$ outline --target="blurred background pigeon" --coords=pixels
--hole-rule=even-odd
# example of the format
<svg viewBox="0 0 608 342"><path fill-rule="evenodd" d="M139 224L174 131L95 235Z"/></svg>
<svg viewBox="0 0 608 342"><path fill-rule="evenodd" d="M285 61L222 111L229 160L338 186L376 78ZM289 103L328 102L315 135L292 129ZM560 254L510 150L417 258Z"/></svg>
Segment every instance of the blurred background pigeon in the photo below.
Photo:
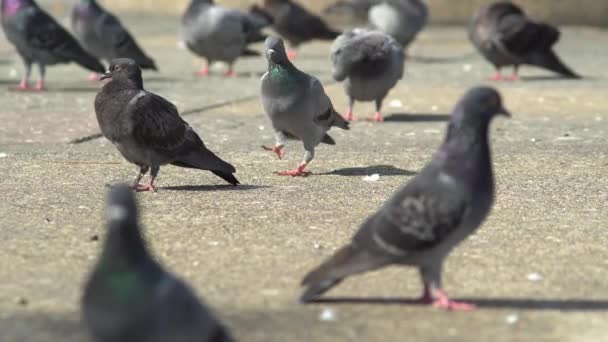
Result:
<svg viewBox="0 0 608 342"><path fill-rule="evenodd" d="M564 64L553 50L553 46L559 41L560 33L558 29L546 23L536 21L529 19L521 8L509 2L497 2L481 8L475 16L469 30L470 39L479 52L496 68L496 75L491 79L496 80L503 80L501 68L507 66L514 66L514 71L509 80L519 80L518 69L520 65L525 64L536 66L555 72L566 78L579 78L581 77Z"/></svg>
<svg viewBox="0 0 608 342"><path fill-rule="evenodd" d="M427 4L422 0L385 0L372 6L369 11L368 18L371 27L378 29L392 36L403 48L407 48L414 40L419 32L424 28L427 23L429 14Z"/></svg>
<svg viewBox="0 0 608 342"><path fill-rule="evenodd" d="M75 62L81 66L94 72L103 73L106 69L97 59L85 51L68 32L32 0L2 0L1 17L3 29L7 38L15 47L22 59L25 69L24 75L18 89L23 90L29 90L29 80L32 64L38 64L40 71L40 77L34 90L44 90L46 65Z"/></svg>
<svg viewBox="0 0 608 342"><path fill-rule="evenodd" d="M333 76L336 81L344 81L344 88L348 97L348 107L344 116L346 120L354 120L353 111L354 101L375 101L376 111L373 120L379 122L383 121L381 110L384 98L403 76L404 64L404 55L402 47L389 35L379 31L371 31L363 29L354 29L345 32L336 39L331 49L331 58L333 65Z"/></svg>
<svg viewBox="0 0 608 342"><path fill-rule="evenodd" d="M99 342L226 342L233 341L228 332L208 309L204 307L190 288L181 280L169 273L150 255L138 224L138 213L133 193L127 185L119 185L110 189L106 207L107 234L102 252L85 285L81 303L83 320L91 335Z"/></svg>
<svg viewBox="0 0 608 342"><path fill-rule="evenodd" d="M132 59L143 69L148 69L157 70L154 60L147 56L132 36L121 23L118 18L99 5L96 0L81 0L74 6L71 17L71 26L75 36L82 45L89 53L98 58L109 62L114 59L119 58L128 58ZM92 80L98 80L98 75L94 74L90 76Z"/></svg>

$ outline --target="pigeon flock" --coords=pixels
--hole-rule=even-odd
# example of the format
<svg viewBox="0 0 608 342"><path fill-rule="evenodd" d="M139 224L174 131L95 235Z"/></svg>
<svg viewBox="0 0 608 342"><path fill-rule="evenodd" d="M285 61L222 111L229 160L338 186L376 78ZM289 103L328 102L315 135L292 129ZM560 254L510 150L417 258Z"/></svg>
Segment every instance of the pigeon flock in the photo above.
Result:
<svg viewBox="0 0 608 342"><path fill-rule="evenodd" d="M73 62L94 73L91 78L105 82L93 102L100 130L126 160L138 166L138 175L131 185L116 185L109 190L106 212L107 232L104 247L87 281L82 298L82 319L93 337L100 342L129 341L233 341L232 336L201 302L185 282L164 270L148 250L139 223L134 191L156 191L154 182L162 165L171 165L210 171L233 186L239 186L235 167L208 149L201 138L181 116L176 106L161 96L145 90L142 69L158 69L152 57L144 51L120 20L93 0L79 0L71 14L71 34L32 0L2 0L2 28L24 63L24 75L16 91L44 91L45 66ZM303 160L295 169L278 173L283 176L306 176L318 144L337 144L329 134L332 127L349 130L355 101L375 101L376 111L371 121L382 122L382 101L403 76L407 48L427 23L429 12L424 0L343 0L327 8L326 13L349 11L367 20L367 25L340 32L292 0L263 0L246 11L223 7L210 0L192 0L181 19L181 36L188 50L207 61L197 75L208 76L210 64L221 61L229 66L225 76L236 76L233 65L239 57L265 55L268 69L260 81L260 102L273 128L275 143L262 148L282 158L287 140L300 140L304 147ZM498 115L510 116L499 93L491 87L481 86L467 90L453 109L444 141L424 168L363 222L351 241L303 277L301 303L312 302L350 276L396 264L417 267L425 290L418 302L449 310L472 310L474 305L450 300L441 282L442 264L453 248L477 230L490 212L494 199L494 181L489 135L490 122ZM518 80L518 66L525 64L544 68L567 78L581 78L552 51L560 36L557 27L529 18L520 7L503 0L481 8L473 18L468 34L473 45L498 71L493 79L502 81L501 67L514 66L513 80ZM343 116L337 112L319 79L296 68L296 48L312 40L333 40L329 56L335 80L343 83L349 106ZM39 66L40 78L34 89L29 84L32 64ZM251 44L264 41L264 52L257 52ZM151 175L147 183L140 183L148 171ZM269 35L265 29L271 28L279 36Z"/></svg>

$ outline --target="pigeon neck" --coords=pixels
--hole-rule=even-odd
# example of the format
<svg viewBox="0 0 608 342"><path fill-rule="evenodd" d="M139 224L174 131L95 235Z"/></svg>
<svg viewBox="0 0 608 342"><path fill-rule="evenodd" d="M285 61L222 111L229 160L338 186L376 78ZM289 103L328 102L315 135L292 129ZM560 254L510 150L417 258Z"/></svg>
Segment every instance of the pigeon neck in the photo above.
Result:
<svg viewBox="0 0 608 342"><path fill-rule="evenodd" d="M30 0L3 0L2 5L2 13L9 15L16 14L19 10L32 4Z"/></svg>
<svg viewBox="0 0 608 342"><path fill-rule="evenodd" d="M290 62L287 62L283 64L275 63L269 63L268 68L269 75L272 77L275 76L283 75L292 71L296 69L295 68Z"/></svg>
<svg viewBox="0 0 608 342"><path fill-rule="evenodd" d="M108 237L105 244L101 259L103 264L110 268L115 267L124 267L135 268L145 264L151 260L144 242L138 229L131 223L117 223L110 227Z"/></svg>

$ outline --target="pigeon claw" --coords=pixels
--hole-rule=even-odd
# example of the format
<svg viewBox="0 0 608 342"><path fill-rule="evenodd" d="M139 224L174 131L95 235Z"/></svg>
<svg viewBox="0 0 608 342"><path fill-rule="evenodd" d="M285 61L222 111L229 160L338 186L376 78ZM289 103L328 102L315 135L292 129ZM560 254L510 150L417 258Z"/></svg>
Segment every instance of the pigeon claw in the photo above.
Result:
<svg viewBox="0 0 608 342"><path fill-rule="evenodd" d="M352 111L347 111L344 116L343 115L344 120L349 121L356 121L356 118L354 116Z"/></svg>
<svg viewBox="0 0 608 342"><path fill-rule="evenodd" d="M138 184L140 183L133 185L132 184L131 189L137 192L156 192L156 188L151 184Z"/></svg>
<svg viewBox="0 0 608 342"><path fill-rule="evenodd" d="M374 116L371 120L371 121L376 122L384 122L384 119L380 112L376 112Z"/></svg>
<svg viewBox="0 0 608 342"><path fill-rule="evenodd" d="M454 301L449 299L447 295L443 291L439 291L437 297L433 303L432 302L433 307L443 309L454 311L471 311L475 310L475 305L463 302Z"/></svg>
<svg viewBox="0 0 608 342"><path fill-rule="evenodd" d="M225 76L231 78L235 78L237 77L237 73L233 70L230 70L225 73Z"/></svg>
<svg viewBox="0 0 608 342"><path fill-rule="evenodd" d="M501 73L499 72L498 72L492 76L491 75L488 79L492 81L500 81L504 80L504 79Z"/></svg>
<svg viewBox="0 0 608 342"><path fill-rule="evenodd" d="M209 75L209 68L207 67L205 67L195 73L196 75L200 77L204 77Z"/></svg>
<svg viewBox="0 0 608 342"><path fill-rule="evenodd" d="M276 145L272 147L262 146L262 147L264 150L274 152L278 157L281 160L284 155L283 148L283 146L281 145Z"/></svg>
<svg viewBox="0 0 608 342"><path fill-rule="evenodd" d="M519 81L520 79L519 75L515 74L511 75L508 79L510 81Z"/></svg>
<svg viewBox="0 0 608 342"><path fill-rule="evenodd" d="M294 177L299 176L305 177L311 175L311 172L304 171L306 164L301 164L294 170L280 172L278 172L278 175L285 176L290 176Z"/></svg>
<svg viewBox="0 0 608 342"><path fill-rule="evenodd" d="M38 80L40 81L37 81L35 89L37 91L43 91L45 90L44 81L42 80Z"/></svg>

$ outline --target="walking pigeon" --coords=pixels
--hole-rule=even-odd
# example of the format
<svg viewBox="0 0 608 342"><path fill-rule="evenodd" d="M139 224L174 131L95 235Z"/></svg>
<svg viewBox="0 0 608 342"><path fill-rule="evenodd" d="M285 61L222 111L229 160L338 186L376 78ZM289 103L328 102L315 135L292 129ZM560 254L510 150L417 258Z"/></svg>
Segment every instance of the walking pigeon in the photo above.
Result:
<svg viewBox="0 0 608 342"><path fill-rule="evenodd" d="M98 122L104 136L114 144L119 151L128 161L137 165L140 171L133 184L133 189L139 191L154 191L154 182L161 165L169 164L182 167L208 170L234 186L240 183L234 176L235 168L207 149L198 135L179 115L176 107L164 98L144 90L141 69L132 59L116 59L111 62L108 72L101 76L101 80L110 79L95 97L95 109ZM139 181L150 170L151 177L148 184L140 186Z"/></svg>
<svg viewBox="0 0 608 342"><path fill-rule="evenodd" d="M288 53L289 59L294 59L297 54L295 50L300 44L316 39L323 40L334 40L340 33L331 29L321 18L311 13L295 2L290 0L264 0L262 8L255 6L251 9L253 13L267 13L273 20L273 27L279 35L287 41L290 47Z"/></svg>
<svg viewBox="0 0 608 342"><path fill-rule="evenodd" d="M457 105L453 113L444 142L428 165L416 176L396 193L374 214L364 222L349 244L341 248L330 258L305 276L301 284L307 287L301 298L303 302L313 301L319 296L349 276L374 270L390 265L404 265L418 267L425 291L419 302L449 309L473 309L471 305L450 300L442 288L441 275L443 261L454 247L475 231L482 223L490 211L494 196L494 181L488 136L490 122L498 114L510 115L503 107L499 93L492 88L478 87L469 91Z"/></svg>
<svg viewBox="0 0 608 342"><path fill-rule="evenodd" d="M182 35L187 47L194 53L206 59L207 63L197 74L205 77L209 72L209 65L216 61L228 63L229 69L225 76L234 77L237 76L233 69L233 64L239 56L259 56L258 52L248 49L248 44L263 41L267 37L259 31L270 23L264 16L243 13L235 9L229 9L215 5L212 0L192 0L182 18Z"/></svg>
<svg viewBox="0 0 608 342"><path fill-rule="evenodd" d="M29 80L32 63L39 64L40 78L36 86L35 90L43 90L44 86L46 66L61 63L74 62L85 68L95 72L104 72L104 67L96 58L87 53L69 33L32 0L1 0L1 20L3 29L7 38L16 48L24 63L25 73L19 86L18 90L29 90Z"/></svg>
<svg viewBox="0 0 608 342"><path fill-rule="evenodd" d="M315 147L321 142L332 145L336 142L326 133L334 126L347 130L350 125L335 110L321 83L318 79L299 70L291 63L287 57L282 39L270 36L265 42L268 70L262 78L261 91L261 98L264 109L271 121L275 134L276 143L274 147L263 147L267 150L275 152L280 159L283 155L283 148L287 139L294 139L303 141L305 152L303 161L295 170L278 173L282 175L300 176L309 174L303 170L313 160Z"/></svg>
<svg viewBox="0 0 608 342"><path fill-rule="evenodd" d="M555 72L567 78L579 78L581 77L565 65L551 48L559 41L560 33L558 29L548 24L529 19L521 8L509 2L496 2L480 9L474 17L469 30L469 37L475 47L496 69L496 75L491 79L496 80L502 80L501 67L514 65L514 72L509 80L519 80L518 69L520 65L525 64L536 66Z"/></svg>
<svg viewBox="0 0 608 342"><path fill-rule="evenodd" d="M100 342L228 342L233 340L227 331L208 309L203 306L188 285L165 270L149 253L138 224L137 206L133 195L127 185L119 185L112 188L109 193L106 214L108 232L102 252L85 285L84 292L81 302L83 320L92 336Z"/></svg>
<svg viewBox="0 0 608 342"><path fill-rule="evenodd" d="M91 54L100 59L108 61L118 58L128 58L132 59L143 69L148 69L157 70L154 60L147 56L116 16L115 16L99 5L96 0L80 0L73 8L71 19L71 27L76 37L85 49ZM90 79L98 80L98 74L93 74Z"/></svg>
<svg viewBox="0 0 608 342"><path fill-rule="evenodd" d="M370 31L363 29L353 29L342 34L336 39L331 49L331 58L333 65L333 76L336 81L344 81L344 87L349 99L349 104L345 116L345 120L353 120L353 109L354 101L376 101L376 113L373 120L379 122L384 121L381 112L382 102L388 93L403 76L404 62L404 55L402 47L389 35L379 31Z"/></svg>

